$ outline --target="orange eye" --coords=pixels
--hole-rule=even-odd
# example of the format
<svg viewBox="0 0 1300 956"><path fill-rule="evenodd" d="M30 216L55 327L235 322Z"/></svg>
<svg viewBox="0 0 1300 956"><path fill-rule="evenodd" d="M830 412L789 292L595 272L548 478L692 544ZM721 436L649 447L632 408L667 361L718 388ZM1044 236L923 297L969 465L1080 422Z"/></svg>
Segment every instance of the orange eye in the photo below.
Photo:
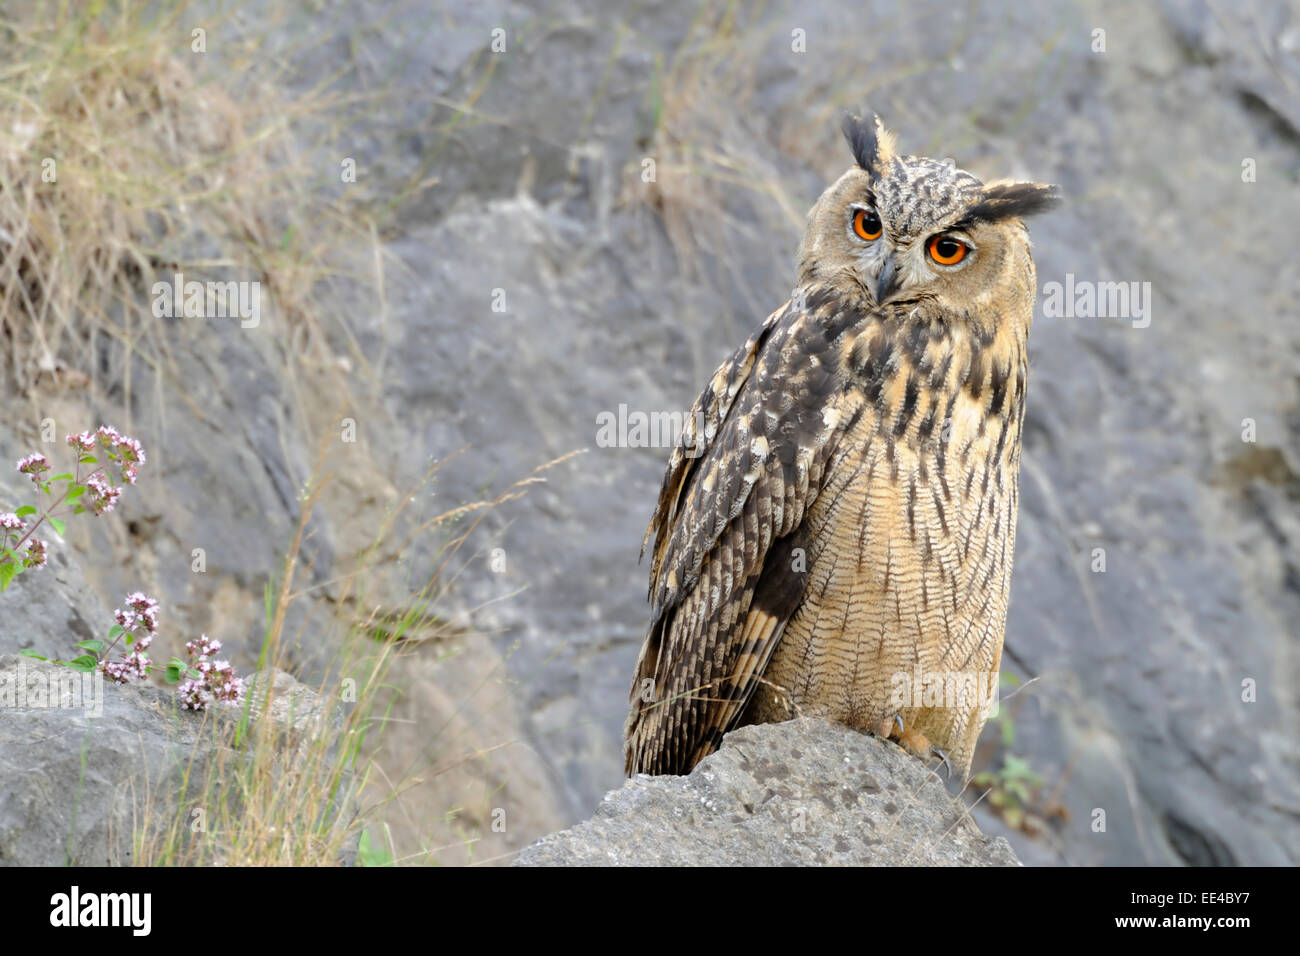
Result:
<svg viewBox="0 0 1300 956"><path fill-rule="evenodd" d="M968 244L950 236L940 235L930 239L928 243L928 250L931 257L935 262L944 265L955 265L963 260L969 249Z"/></svg>
<svg viewBox="0 0 1300 956"><path fill-rule="evenodd" d="M854 214L852 222L855 233L864 240L871 241L879 238L882 233L882 224L876 213L863 209L857 209Z"/></svg>

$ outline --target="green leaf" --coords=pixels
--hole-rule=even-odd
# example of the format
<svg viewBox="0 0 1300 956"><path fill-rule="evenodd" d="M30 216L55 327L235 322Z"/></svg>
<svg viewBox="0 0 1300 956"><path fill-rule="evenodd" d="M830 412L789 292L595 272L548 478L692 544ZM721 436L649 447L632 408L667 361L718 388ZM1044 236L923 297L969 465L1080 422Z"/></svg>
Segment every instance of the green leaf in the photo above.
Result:
<svg viewBox="0 0 1300 956"><path fill-rule="evenodd" d="M24 649L20 651L20 656L23 656L44 661L49 659L39 654L34 649Z"/></svg>
<svg viewBox="0 0 1300 956"><path fill-rule="evenodd" d="M15 513L16 516L21 517L31 514L37 513L37 509L33 506L27 505L19 508Z"/></svg>
<svg viewBox="0 0 1300 956"><path fill-rule="evenodd" d="M72 480L76 477L71 473L64 473L52 476L46 480L49 482L64 480Z"/></svg>
<svg viewBox="0 0 1300 956"><path fill-rule="evenodd" d="M17 562L12 560L8 560L0 564L0 592L6 591L12 581L20 572L22 566Z"/></svg>
<svg viewBox="0 0 1300 956"><path fill-rule="evenodd" d="M81 485L74 485L69 490L66 496L66 500L70 501L74 500L84 494L86 490L86 487Z"/></svg>
<svg viewBox="0 0 1300 956"><path fill-rule="evenodd" d="M103 642L97 639L88 639L76 643L74 646L90 651L98 655L102 654L105 646Z"/></svg>
<svg viewBox="0 0 1300 956"><path fill-rule="evenodd" d="M394 861L392 856L384 846L373 846L369 830L364 830L358 842L358 863L364 867L373 867L394 866Z"/></svg>
<svg viewBox="0 0 1300 956"><path fill-rule="evenodd" d="M165 673L165 679L168 684L178 684L186 672L188 665L183 661L178 658L174 658L166 664Z"/></svg>
<svg viewBox="0 0 1300 956"><path fill-rule="evenodd" d="M121 625L115 624L110 627L108 634L108 640L111 641L126 630Z"/></svg>
<svg viewBox="0 0 1300 956"><path fill-rule="evenodd" d="M79 458L79 463L86 464L98 464L98 459L90 455L86 455Z"/></svg>
<svg viewBox="0 0 1300 956"><path fill-rule="evenodd" d="M63 538L66 525L62 519L61 519L50 516L48 519L51 525L59 536Z"/></svg>
<svg viewBox="0 0 1300 956"><path fill-rule="evenodd" d="M97 667L99 662L96 657L89 655L83 655L65 663L70 667L81 672L92 672Z"/></svg>
<svg viewBox="0 0 1300 956"><path fill-rule="evenodd" d="M82 505L78 504L75 508L73 514L80 514L85 513L87 509Z"/></svg>

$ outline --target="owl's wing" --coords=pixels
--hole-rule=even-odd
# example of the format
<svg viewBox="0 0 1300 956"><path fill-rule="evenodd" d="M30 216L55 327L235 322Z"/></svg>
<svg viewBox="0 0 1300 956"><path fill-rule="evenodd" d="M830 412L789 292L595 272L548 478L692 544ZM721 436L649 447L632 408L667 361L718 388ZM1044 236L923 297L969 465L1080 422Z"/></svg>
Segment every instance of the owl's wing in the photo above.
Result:
<svg viewBox="0 0 1300 956"><path fill-rule="evenodd" d="M654 539L649 590L653 620L641 653L632 690L625 749L628 772L683 773L716 747L747 705L790 617L803 595L804 577L793 556L805 514L820 489L824 469L838 439L865 410L860 391L844 388L843 331L863 318L860 312L842 310L837 296L816 291L802 309L790 303L769 317L759 331L722 365L694 405L680 446L673 451L643 547Z"/></svg>

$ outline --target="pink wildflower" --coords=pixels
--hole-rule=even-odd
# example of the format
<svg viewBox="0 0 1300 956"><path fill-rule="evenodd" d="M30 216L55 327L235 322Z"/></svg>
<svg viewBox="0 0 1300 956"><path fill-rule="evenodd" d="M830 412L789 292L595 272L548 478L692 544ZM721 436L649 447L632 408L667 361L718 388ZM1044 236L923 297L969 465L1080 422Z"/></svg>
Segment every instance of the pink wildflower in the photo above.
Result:
<svg viewBox="0 0 1300 956"><path fill-rule="evenodd" d="M222 660L213 661L208 659L220 649L221 643L202 634L201 637L186 644L186 650L193 668L200 674L200 679L187 679L179 689L183 706L192 710L204 710L214 700L233 704L240 700L244 691L243 680L235 676L232 665Z"/></svg>
<svg viewBox="0 0 1300 956"><path fill-rule="evenodd" d="M100 668L106 678L116 683L124 684L134 680L144 679L148 673L149 660L146 655L137 650L116 661L101 661Z"/></svg>
<svg viewBox="0 0 1300 956"><path fill-rule="evenodd" d="M39 484L41 480L40 475L50 469L49 463L45 456L39 453L34 453L17 461L17 471L30 476L35 483Z"/></svg>
<svg viewBox="0 0 1300 956"><path fill-rule="evenodd" d="M69 434L66 439L67 444L83 454L91 452L95 446L95 433L87 431L79 434Z"/></svg>
<svg viewBox="0 0 1300 956"><path fill-rule="evenodd" d="M110 426L102 426L94 433L101 445L108 449L109 457L119 464L122 480L130 484L134 484L138 475L138 467L146 462L144 449L138 440L122 434ZM85 435L76 436L79 442Z"/></svg>
<svg viewBox="0 0 1300 956"><path fill-rule="evenodd" d="M24 567L29 568L35 568L44 566L47 560L46 546L44 541L37 539L31 539L28 543L27 552L23 560Z"/></svg>
<svg viewBox="0 0 1300 956"><path fill-rule="evenodd" d="M86 486L90 494L90 509L94 515L100 515L113 510L117 500L121 494L121 489L112 485L103 475L97 473L89 477L86 481Z"/></svg>

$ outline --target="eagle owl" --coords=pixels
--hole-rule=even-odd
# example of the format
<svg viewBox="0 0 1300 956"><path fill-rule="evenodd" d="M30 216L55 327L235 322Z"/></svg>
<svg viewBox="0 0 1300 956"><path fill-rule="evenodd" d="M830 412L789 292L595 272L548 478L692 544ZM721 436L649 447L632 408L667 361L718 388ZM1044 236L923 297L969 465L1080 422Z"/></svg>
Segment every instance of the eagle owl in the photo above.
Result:
<svg viewBox="0 0 1300 956"><path fill-rule="evenodd" d="M943 758L965 780L990 699L996 697L1012 566L1027 360L1036 279L1024 217L1056 202L1057 187L1028 182L983 182L949 162L895 154L894 138L874 115L868 122L850 115L843 124L856 164L825 191L808 215L794 294L719 368L694 405L681 441L672 453L641 552L651 546L651 624L638 659L625 735L627 773L685 774L736 726L812 715L894 739L918 756Z"/></svg>

